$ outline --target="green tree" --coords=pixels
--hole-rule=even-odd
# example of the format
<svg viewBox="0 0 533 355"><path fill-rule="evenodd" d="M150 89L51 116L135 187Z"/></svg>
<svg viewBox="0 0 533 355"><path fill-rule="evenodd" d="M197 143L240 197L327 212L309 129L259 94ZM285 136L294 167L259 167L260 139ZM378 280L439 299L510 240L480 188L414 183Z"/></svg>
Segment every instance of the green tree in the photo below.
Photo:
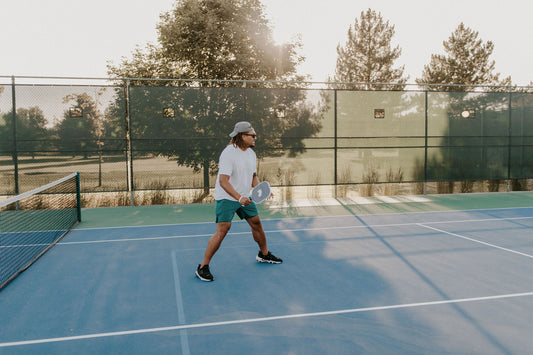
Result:
<svg viewBox="0 0 533 355"><path fill-rule="evenodd" d="M49 134L48 130L46 126L47 122L43 112L39 107L32 107L28 108L17 108L16 123L17 149L20 153L28 153L34 157L35 152L46 150L44 140ZM13 134L12 111L4 114L0 121L0 139L6 144L13 141ZM12 150L12 146L5 145L5 150Z"/></svg>
<svg viewBox="0 0 533 355"><path fill-rule="evenodd" d="M431 59L429 64L424 66L422 77L415 80L419 84L445 84L462 85L462 87L455 87L447 85L439 85L434 88L439 90L468 91L473 90L475 85L511 85L511 80L510 76L500 81L500 74L495 72L495 61L490 59L494 49L494 44L490 41L485 42L479 37L479 33L467 27L462 22L447 40L443 42L444 50L446 54L432 54Z"/></svg>
<svg viewBox="0 0 533 355"><path fill-rule="evenodd" d="M64 113L64 118L57 125L56 129L59 139L60 148L65 152L70 152L72 155L81 154L86 158L92 153L101 151L102 138L104 137L104 126L102 122L102 115L98 110L96 101L89 94L84 93L80 94L75 94L67 95L63 100L64 103L70 103L71 108Z"/></svg>
<svg viewBox="0 0 533 355"><path fill-rule="evenodd" d="M429 84L428 90L446 91L429 95L429 107L446 115L440 119L447 119L447 124L440 143L440 158L433 157L428 163L428 173L433 180L461 181L461 192L472 192L473 180L491 179L490 188L497 190L500 180L507 176L507 150L509 125L508 118L509 95L498 91L505 91L507 85L512 85L510 76L500 81L500 74L495 72L495 61L490 59L495 45L489 41L485 42L479 38L479 33L461 23L447 40L443 42L445 55L433 54L429 64L425 66L421 77L415 81L420 85ZM453 185L449 183L443 192L453 192ZM484 91L472 92L481 86L486 86ZM430 116L429 120L434 122L439 118Z"/></svg>
<svg viewBox="0 0 533 355"><path fill-rule="evenodd" d="M229 140L228 135L236 121L249 120L261 135L260 147L256 151L259 157L301 153L304 149L303 140L317 133L321 126L319 113L305 105L305 91L283 88L290 85L273 81L296 81L304 79L297 72L297 66L305 59L297 53L301 45L299 41L278 45L273 42L270 25L265 17L262 4L257 0L185 0L177 2L172 10L163 14L157 28L159 34L157 45L151 44L135 50L131 59L123 59L119 66L108 65L109 75L128 78L163 78L190 79L196 83L181 81L132 80L129 94L132 141L136 150L173 157L181 165L193 168L195 172L203 171L204 191L209 192L209 175L217 169L218 156ZM125 103L124 93L120 92L115 107L118 111ZM238 87L230 80L248 80L246 89ZM280 107L285 117L276 114Z"/></svg>
<svg viewBox="0 0 533 355"><path fill-rule="evenodd" d="M353 26L349 26L347 44L337 46L337 59L335 73L333 81L341 83L367 83L360 85L348 85L347 88L364 89L402 89L405 85L376 85L370 83L393 83L404 84L408 78L404 76L404 66L395 67L395 61L401 56L401 50L399 46L392 47L391 41L395 33L395 27L383 19L382 14L368 8L367 12L361 12L360 17L355 19Z"/></svg>
<svg viewBox="0 0 533 355"><path fill-rule="evenodd" d="M259 0L182 0L177 2L172 10L161 15L161 22L157 25L158 37L158 45L148 44L144 49L137 47L130 60L124 58L119 66L108 65L109 73L117 77L146 78L210 79L221 80L299 80L303 78L296 74L296 68L304 59L298 52L302 44L298 41L279 45L274 43L269 23L264 14L264 7ZM221 86L223 83L201 82L201 86Z"/></svg>
<svg viewBox="0 0 533 355"><path fill-rule="evenodd" d="M10 152L12 149L12 133L10 124L11 120L6 113L0 113L0 153Z"/></svg>
<svg viewBox="0 0 533 355"><path fill-rule="evenodd" d="M48 135L48 131L46 127L47 122L43 112L39 107L32 107L27 109L23 108L17 109L17 146L20 150L28 152L33 156L35 152L46 150L44 140Z"/></svg>

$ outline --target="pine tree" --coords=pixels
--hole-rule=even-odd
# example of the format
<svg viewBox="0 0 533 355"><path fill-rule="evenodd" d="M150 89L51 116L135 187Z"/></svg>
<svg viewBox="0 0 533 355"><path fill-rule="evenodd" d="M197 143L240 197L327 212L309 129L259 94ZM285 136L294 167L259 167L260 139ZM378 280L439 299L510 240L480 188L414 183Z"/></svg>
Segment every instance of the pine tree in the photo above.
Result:
<svg viewBox="0 0 533 355"><path fill-rule="evenodd" d="M348 31L348 39L345 46L337 45L337 60L335 74L333 80L338 83L368 83L363 85L337 85L337 87L346 87L360 89L402 89L405 85L378 85L370 83L394 83L403 84L408 80L404 75L404 66L394 68L395 61L401 56L400 46L392 47L391 41L395 33L394 25L390 25L389 21L385 21L380 13L370 9L365 12L361 12L360 18L356 18L353 27L351 25Z"/></svg>
<svg viewBox="0 0 533 355"><path fill-rule="evenodd" d="M500 81L498 73L494 73L495 67L495 61L490 59L494 49L494 44L490 41L484 42L479 37L478 32L466 27L462 22L451 35L448 40L443 42L444 48L446 55L432 54L430 63L424 66L422 78L415 80L419 84L448 84L461 85L460 87L446 86L435 86L434 89L443 90L468 91L473 89L475 85L511 85L511 80L510 76Z"/></svg>

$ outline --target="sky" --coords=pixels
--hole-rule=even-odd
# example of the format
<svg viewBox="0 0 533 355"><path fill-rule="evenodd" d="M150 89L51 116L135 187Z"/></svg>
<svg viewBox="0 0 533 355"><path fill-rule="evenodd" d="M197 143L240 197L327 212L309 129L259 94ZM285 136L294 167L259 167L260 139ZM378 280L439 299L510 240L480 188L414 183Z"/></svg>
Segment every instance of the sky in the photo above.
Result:
<svg viewBox="0 0 533 355"><path fill-rule="evenodd" d="M300 74L310 74L312 81L321 82L333 75L337 56L336 49L338 44L345 45L349 28L362 12L370 8L378 12L395 27L394 45L399 45L403 53L396 63L397 67L403 65L410 84L420 77L432 54L443 54L443 41L447 40L461 22L477 32L484 42L492 41L495 47L491 58L496 62L495 71L503 77L511 76L513 84L526 85L533 80L533 47L529 41L533 35L532 2L525 0L371 0L262 0L276 40L280 44L300 35L303 43L302 53L307 61L299 67ZM107 63L119 64L122 57L130 57L136 46L144 47L148 42L157 43L156 27L161 13L171 10L176 0L0 0L0 76L48 76L102 78L107 76Z"/></svg>

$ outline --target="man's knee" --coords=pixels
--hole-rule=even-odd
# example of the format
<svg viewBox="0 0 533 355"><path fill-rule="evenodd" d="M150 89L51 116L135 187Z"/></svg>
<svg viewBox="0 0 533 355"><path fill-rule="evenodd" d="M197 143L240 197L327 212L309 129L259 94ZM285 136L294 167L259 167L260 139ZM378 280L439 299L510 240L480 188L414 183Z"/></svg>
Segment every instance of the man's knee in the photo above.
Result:
<svg viewBox="0 0 533 355"><path fill-rule="evenodd" d="M219 235L220 233L223 238L226 234L227 234L231 227L231 222L219 222L221 223L217 223L217 231Z"/></svg>
<svg viewBox="0 0 533 355"><path fill-rule="evenodd" d="M247 221L249 225L250 225L252 229L261 229L262 227L261 221L258 215L253 217L248 219Z"/></svg>

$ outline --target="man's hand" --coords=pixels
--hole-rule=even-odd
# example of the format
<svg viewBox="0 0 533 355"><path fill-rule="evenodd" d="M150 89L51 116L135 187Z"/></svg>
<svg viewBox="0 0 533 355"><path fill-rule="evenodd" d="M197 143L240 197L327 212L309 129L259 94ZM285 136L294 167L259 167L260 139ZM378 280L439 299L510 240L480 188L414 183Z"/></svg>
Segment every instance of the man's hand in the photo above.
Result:
<svg viewBox="0 0 533 355"><path fill-rule="evenodd" d="M244 206L247 206L251 204L252 202L248 197L242 196L241 197L239 201L240 204Z"/></svg>

